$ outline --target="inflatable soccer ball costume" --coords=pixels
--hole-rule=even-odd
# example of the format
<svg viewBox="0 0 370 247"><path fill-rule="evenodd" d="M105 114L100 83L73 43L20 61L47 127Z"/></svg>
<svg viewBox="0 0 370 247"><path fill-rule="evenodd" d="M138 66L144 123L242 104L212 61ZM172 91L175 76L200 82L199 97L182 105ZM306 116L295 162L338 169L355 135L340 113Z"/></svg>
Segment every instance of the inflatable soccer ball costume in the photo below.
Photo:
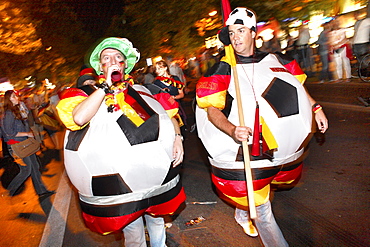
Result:
<svg viewBox="0 0 370 247"><path fill-rule="evenodd" d="M78 191L83 217L87 226L92 230L104 234L118 231L145 213L149 213L154 216L174 213L180 204L186 199L179 175L180 166L172 167L172 152L175 135L173 124L167 112L175 113L174 109L166 109L153 97L148 89L140 85L128 85L124 87L117 87L110 96L116 103L113 111L109 112L106 104L107 100L103 101L98 111L88 124L84 126L79 126L74 123L72 115L73 108L89 96L83 91L75 88L64 91L58 109L60 117L68 129L66 133L64 154L66 171L72 183ZM117 38L109 38L104 40L95 48L90 58L90 63L95 70L99 71L100 52L107 48L117 49L126 56L128 66L125 70L126 75L130 72L139 58L139 54L128 40Z"/></svg>

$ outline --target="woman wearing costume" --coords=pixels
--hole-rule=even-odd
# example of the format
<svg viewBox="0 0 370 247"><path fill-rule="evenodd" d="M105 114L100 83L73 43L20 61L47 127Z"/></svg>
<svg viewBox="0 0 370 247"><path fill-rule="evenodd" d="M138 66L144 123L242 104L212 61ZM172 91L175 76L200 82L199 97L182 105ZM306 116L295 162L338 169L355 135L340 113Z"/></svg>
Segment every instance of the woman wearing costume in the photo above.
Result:
<svg viewBox="0 0 370 247"><path fill-rule="evenodd" d="M183 88L184 90L185 85L180 79L179 77L175 75L171 75L169 69L168 64L163 60L159 61L155 64L155 73L157 76L154 81L153 84L157 85L158 86L163 90L169 93L179 104L179 114L181 118L178 118L180 126L186 126L186 118L187 120L186 114L182 106L181 107L181 102L180 100L184 97L184 93Z"/></svg>

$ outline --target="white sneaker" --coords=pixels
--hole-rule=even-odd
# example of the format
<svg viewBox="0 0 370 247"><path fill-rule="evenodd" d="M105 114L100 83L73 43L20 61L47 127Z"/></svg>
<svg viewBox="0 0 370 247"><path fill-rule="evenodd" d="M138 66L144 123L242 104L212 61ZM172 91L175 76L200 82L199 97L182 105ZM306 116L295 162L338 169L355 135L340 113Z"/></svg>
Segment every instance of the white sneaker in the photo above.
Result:
<svg viewBox="0 0 370 247"><path fill-rule="evenodd" d="M243 227L244 232L251 237L256 237L258 236L258 232L256 228L253 224L252 221L249 221L246 223L239 224Z"/></svg>

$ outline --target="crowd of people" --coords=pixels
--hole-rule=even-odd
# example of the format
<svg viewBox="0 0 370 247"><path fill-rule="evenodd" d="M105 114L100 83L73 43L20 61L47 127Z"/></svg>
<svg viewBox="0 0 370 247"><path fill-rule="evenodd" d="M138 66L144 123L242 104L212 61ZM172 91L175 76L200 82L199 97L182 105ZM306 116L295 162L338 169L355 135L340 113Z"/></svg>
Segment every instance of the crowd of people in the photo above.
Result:
<svg viewBox="0 0 370 247"><path fill-rule="evenodd" d="M347 38L346 29L341 27L341 23L340 18L335 18L322 24L323 29L316 42L310 43L311 36L309 30L308 23L303 23L299 28L298 36L294 38L287 34L286 39L287 43L286 47L282 50L276 34L274 34L272 39L263 43L259 50L270 52L282 52L296 59L307 76L312 77L317 76L319 79L318 83L323 83L328 82L332 83L349 82L354 77L358 77L356 70L359 62L363 56L369 52L370 44L369 40L370 22L370 18L366 17L361 17L359 11L355 11L354 16L356 21L354 27L354 34L352 38ZM315 59L316 55L320 59Z"/></svg>
<svg viewBox="0 0 370 247"><path fill-rule="evenodd" d="M235 220L250 237L260 236L264 246L289 246L273 216L270 200L270 185L275 184L290 184L299 178L302 171L302 159L305 148L303 144L311 132L312 117L319 132L324 133L328 128L328 121L321 106L308 94L303 85L306 75L312 73L308 29L303 25L298 41L291 43L290 56L282 54L276 37L270 44L275 47L273 53L255 49L257 30L256 14L248 8L236 8L231 13L224 28L220 32L220 39L225 46L225 54L214 60L209 58L210 53L204 52L204 66L195 65L190 74L170 57L155 63L139 73L130 74L140 58L140 53L127 38L108 37L96 45L89 56L88 64L82 66L74 87L47 92L43 87L36 92L25 92L21 95L15 90L5 91L1 125L3 145L13 158L12 145L28 138L38 139L41 146L44 134L50 135L55 149L64 151L64 162L69 179L78 191L83 220L90 230L103 234L120 231L124 234L125 247L146 246L144 225L148 229L151 247L164 247L166 240L164 215L173 214L187 198L181 183L180 172L184 154L183 135L187 125L187 117L181 101L186 94L188 79L199 79L196 86L196 119L198 134L209 155L213 182L218 191L228 198L235 207ZM336 63L344 66L344 70L337 68L336 79L351 78L346 66L347 42L339 42L344 33L335 25L325 28L318 42L323 65L320 80L331 80L331 76L326 55L331 54ZM48 197L56 192L47 189L42 180L36 153L22 159L26 165L8 187L8 196L13 196L20 186L30 175L37 194L41 197ZM245 162L249 158L253 175L253 193L248 195L244 171ZM254 196L257 218L253 221L250 214L246 197ZM54 135L65 130L66 139L62 145ZM234 80L239 81L244 102L239 105L239 92ZM238 111L242 111L245 117L245 124L240 124ZM235 51L236 65L231 57L230 47ZM245 143L251 146L250 158L248 152L243 148ZM329 43L335 32L336 45Z"/></svg>

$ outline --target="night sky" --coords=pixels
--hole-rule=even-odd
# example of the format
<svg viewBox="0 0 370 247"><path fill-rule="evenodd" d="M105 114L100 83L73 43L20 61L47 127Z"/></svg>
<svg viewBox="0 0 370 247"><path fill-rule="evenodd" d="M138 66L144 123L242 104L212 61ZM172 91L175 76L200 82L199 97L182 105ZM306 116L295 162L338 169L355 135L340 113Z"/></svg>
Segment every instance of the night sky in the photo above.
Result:
<svg viewBox="0 0 370 247"><path fill-rule="evenodd" d="M110 0L106 1L98 0L65 0L65 3L73 8L78 16L79 20L84 24L85 30L91 32L95 36L99 36L103 34L105 29L109 27L112 17L116 15L121 15L123 12L123 0Z"/></svg>

